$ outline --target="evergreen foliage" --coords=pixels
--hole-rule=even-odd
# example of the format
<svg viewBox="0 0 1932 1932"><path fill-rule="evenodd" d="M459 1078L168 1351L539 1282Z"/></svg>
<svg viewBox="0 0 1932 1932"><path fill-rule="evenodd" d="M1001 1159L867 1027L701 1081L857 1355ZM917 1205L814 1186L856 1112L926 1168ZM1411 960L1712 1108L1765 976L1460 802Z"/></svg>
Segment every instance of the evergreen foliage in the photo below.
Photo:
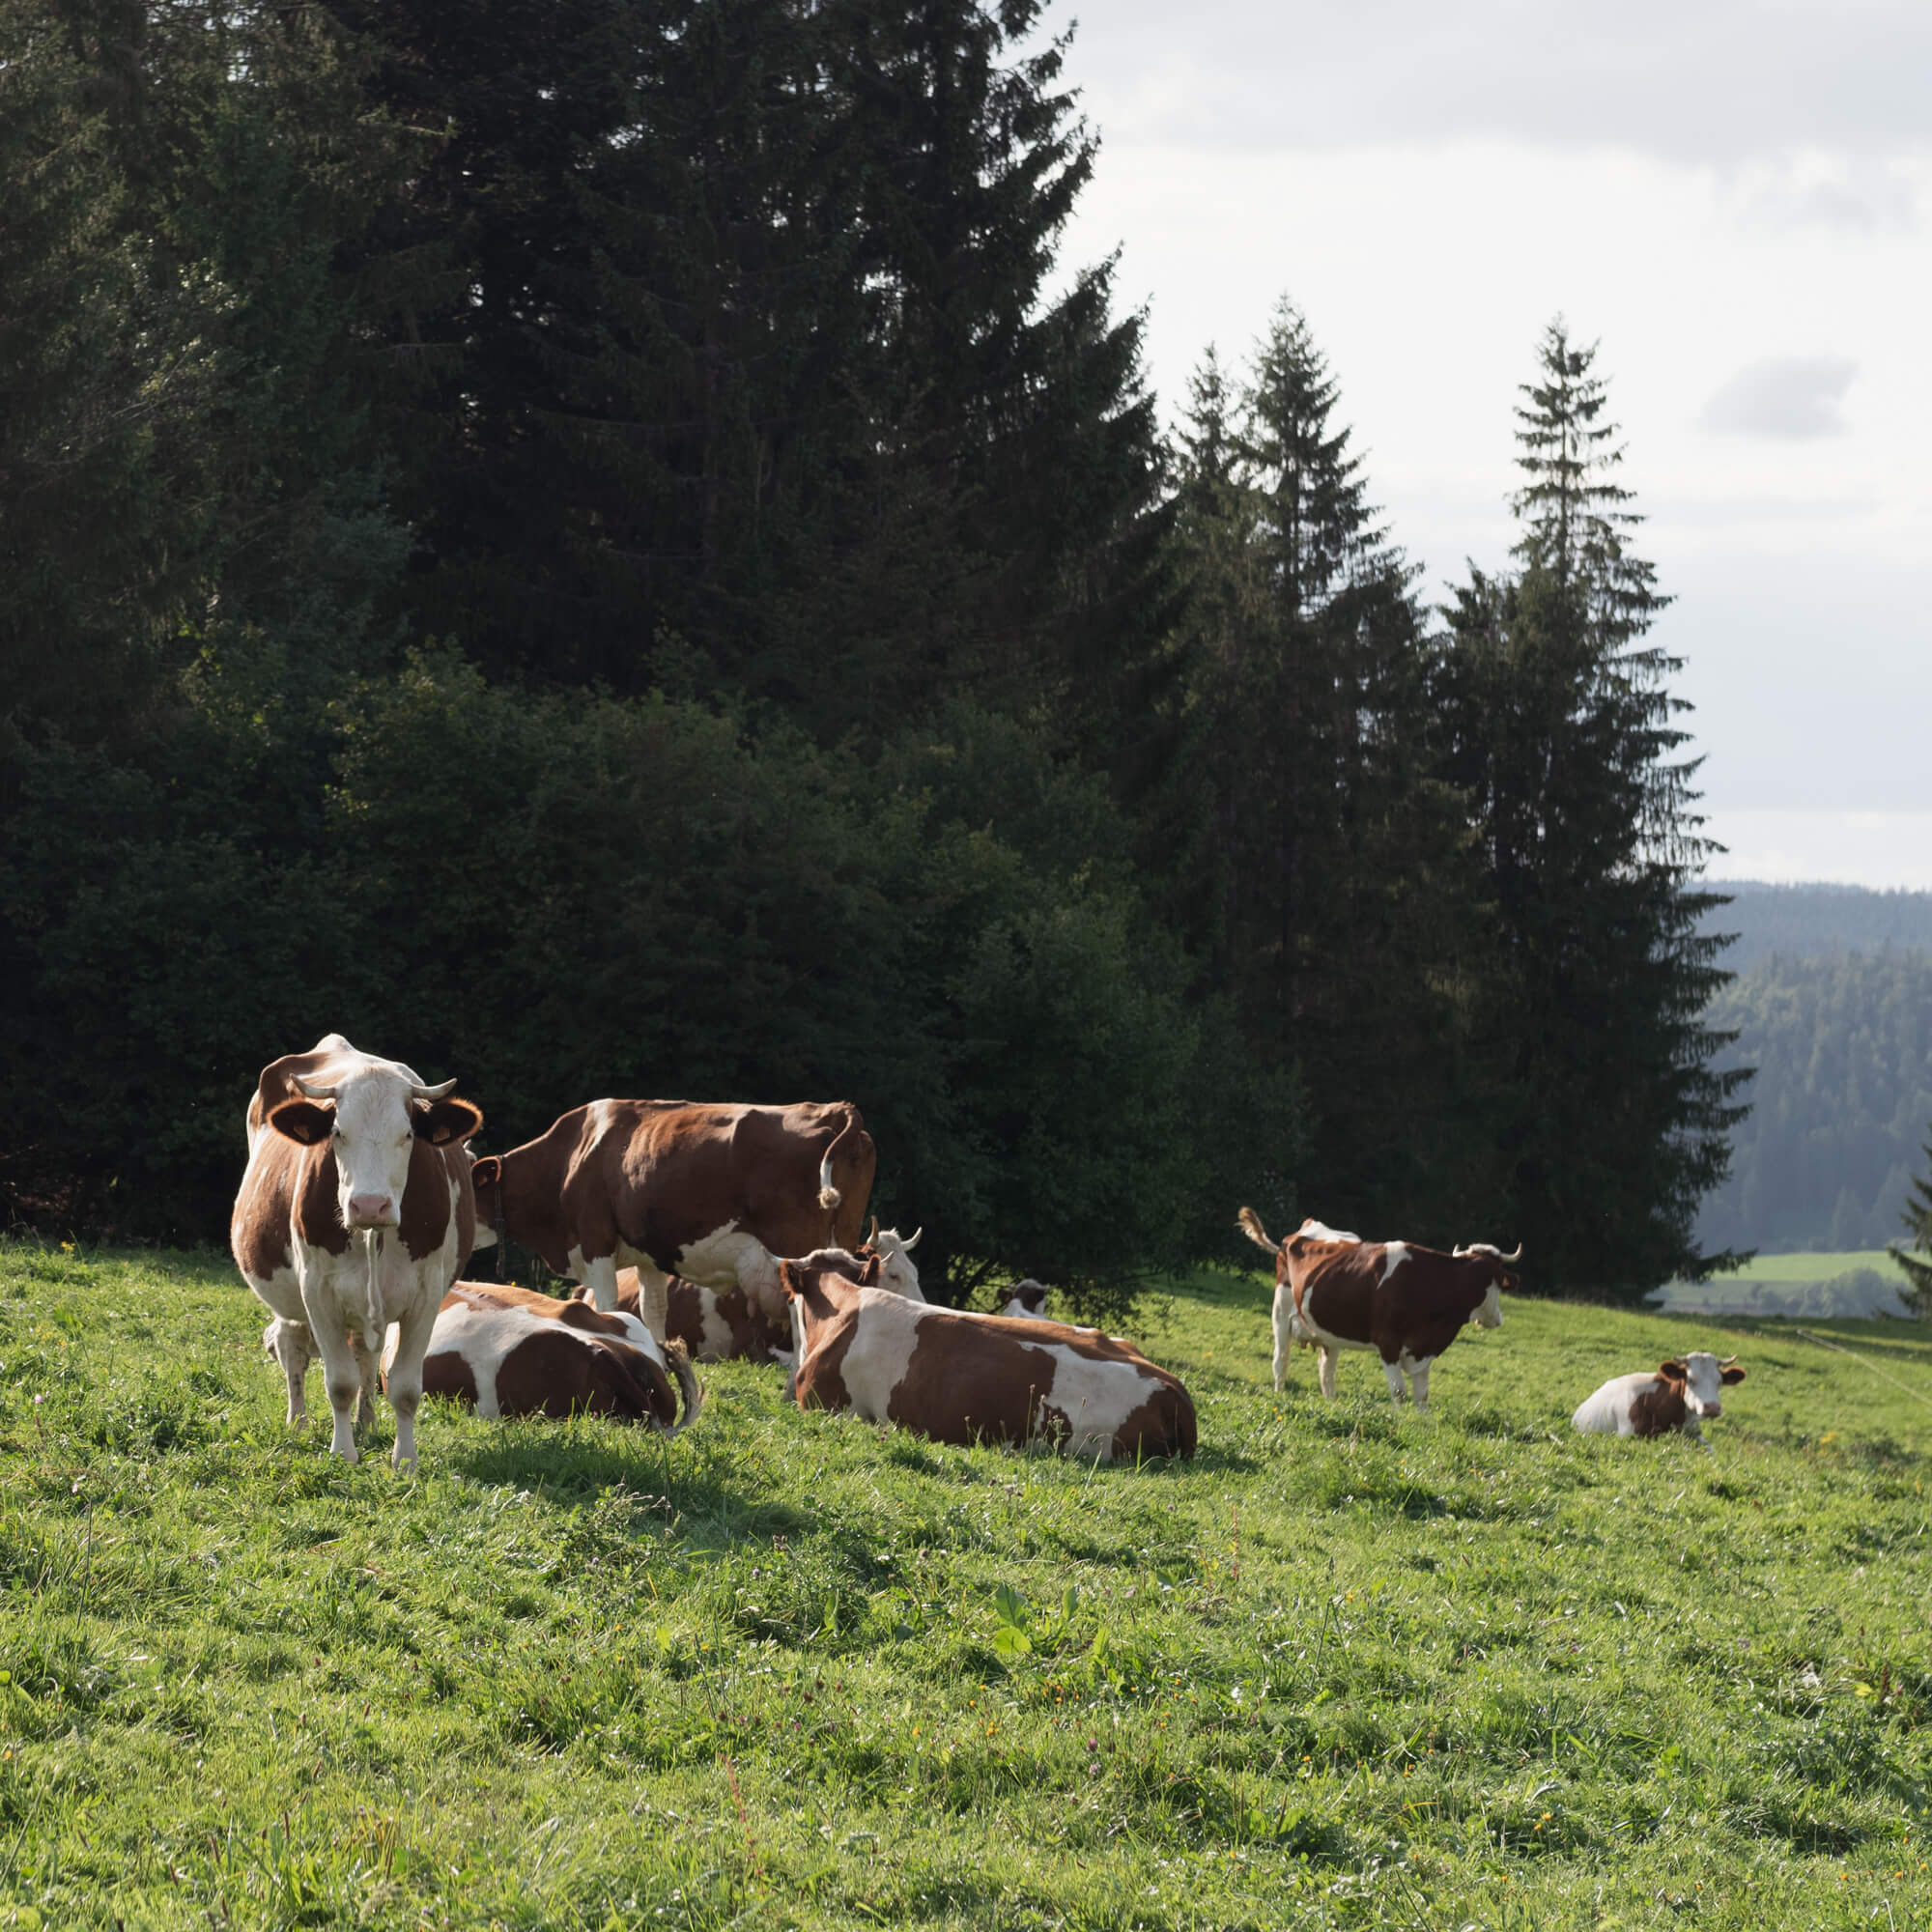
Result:
<svg viewBox="0 0 1932 1932"><path fill-rule="evenodd" d="M423 5L0 1L0 1197L11 1219L145 1235L215 1233L240 1163L240 1106L262 1062L332 1029L466 1083L500 1148L597 1093L857 1098L878 1135L886 1216L927 1226L923 1271L940 1293L1028 1271L1115 1307L1151 1268L1222 1238L1240 1202L1437 1240L1525 1235L1543 1285L1590 1290L1682 1270L1696 1195L1720 1174L1735 1073L1713 1073L1698 829L1641 564L1587 358L1555 336L1528 407L1519 574L1471 582L1443 639L1375 508L1311 328L1285 301L1240 379L1205 365L1172 453L1142 373L1142 317L1116 313L1113 263L1066 264L1060 243L1096 152L1038 0L423 0Z"/></svg>
<svg viewBox="0 0 1932 1932"><path fill-rule="evenodd" d="M1708 1002L1728 977L1716 962L1722 941L1700 932L1697 921L1722 901L1692 883L1708 853L1669 678L1680 666L1644 637L1662 605L1652 567L1630 548L1640 522L1615 473L1622 458L1592 350L1575 347L1560 320L1547 330L1519 418L1518 574L1497 580L1473 569L1448 612L1451 642L1439 682L1450 745L1446 773L1467 797L1481 834L1497 964L1481 990L1477 1049L1490 1063L1495 1164L1488 1220L1509 1229L1561 1289L1625 1299L1668 1275L1698 1277L1727 1258L1698 1252L1691 1229L1699 1198L1724 1177L1745 1070L1710 1066L1727 1037L1703 1018Z"/></svg>

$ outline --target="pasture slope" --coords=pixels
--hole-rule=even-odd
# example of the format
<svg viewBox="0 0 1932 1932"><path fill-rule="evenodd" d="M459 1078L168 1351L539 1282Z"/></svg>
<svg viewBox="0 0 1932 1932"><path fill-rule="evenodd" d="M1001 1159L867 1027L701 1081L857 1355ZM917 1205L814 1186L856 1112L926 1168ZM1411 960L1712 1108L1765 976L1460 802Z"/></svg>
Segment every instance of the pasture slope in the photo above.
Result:
<svg viewBox="0 0 1932 1932"><path fill-rule="evenodd" d="M222 1257L82 1255L11 1242L0 1257L0 1926L743 1927L1837 1927L1901 1932L1932 1923L1928 1488L1932 1335L1899 1324L1845 1324L1843 1338L1891 1378L1780 1331L1514 1301L1498 1334L1466 1334L1437 1370L1435 1413L1395 1419L1374 1362L1346 1359L1339 1404L1321 1405L1305 1354L1283 1400L1267 1390L1266 1287L1259 1276L1199 1275L1150 1300L1138 1335L1198 1396L1203 1450L1191 1467L1105 1470L995 1451L962 1452L781 1406L776 1373L713 1365L708 1413L669 1448L613 1425L487 1425L437 1404L424 1413L420 1478L328 1462L326 1428L288 1437L255 1304ZM1601 1378L1699 1344L1742 1351L1749 1373L1704 1454L1689 1442L1576 1438L1567 1413Z"/></svg>

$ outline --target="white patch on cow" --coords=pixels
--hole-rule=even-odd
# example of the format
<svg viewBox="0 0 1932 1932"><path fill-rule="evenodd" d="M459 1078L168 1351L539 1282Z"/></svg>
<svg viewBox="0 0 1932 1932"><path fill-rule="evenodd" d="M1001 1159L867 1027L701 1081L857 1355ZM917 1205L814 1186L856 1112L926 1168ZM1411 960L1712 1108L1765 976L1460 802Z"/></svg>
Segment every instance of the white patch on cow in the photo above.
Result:
<svg viewBox="0 0 1932 1932"><path fill-rule="evenodd" d="M1405 1387L1403 1372L1399 1363L1384 1360L1382 1364L1392 1399L1399 1406L1404 1400L1406 1392Z"/></svg>
<svg viewBox="0 0 1932 1932"><path fill-rule="evenodd" d="M719 1311L717 1296L709 1288L698 1287L696 1291L699 1298L701 1324L700 1358L724 1359L733 1346L734 1338L730 1324Z"/></svg>
<svg viewBox="0 0 1932 1932"><path fill-rule="evenodd" d="M488 1420L500 1417L497 1378L507 1355L525 1340L555 1329L555 1321L514 1306L481 1308L462 1299L439 1312L428 1352L459 1354L469 1370L476 1388L475 1412Z"/></svg>
<svg viewBox="0 0 1932 1932"><path fill-rule="evenodd" d="M1406 1348L1397 1360L1401 1371L1407 1376L1415 1407L1419 1411L1427 1406L1430 1370L1435 1357L1415 1358Z"/></svg>
<svg viewBox="0 0 1932 1932"><path fill-rule="evenodd" d="M1500 1301L1500 1284L1492 1279L1484 1299L1472 1313L1470 1320L1479 1326L1493 1329L1502 1325L1503 1319Z"/></svg>
<svg viewBox="0 0 1932 1932"><path fill-rule="evenodd" d="M779 1285L778 1262L756 1237L741 1230L735 1218L686 1245L678 1255L673 1272L681 1277L719 1291L740 1289L774 1320L781 1320L782 1292Z"/></svg>
<svg viewBox="0 0 1932 1932"><path fill-rule="evenodd" d="M1635 1400L1660 1385L1662 1378L1653 1372L1640 1372L1612 1378L1602 1385L1581 1403L1573 1414L1573 1427L1582 1433L1613 1434L1626 1436L1634 1434L1631 1411Z"/></svg>
<svg viewBox="0 0 1932 1932"><path fill-rule="evenodd" d="M1310 1218L1305 1220L1297 1233L1297 1237L1344 1243L1358 1244L1362 1239L1357 1234L1334 1230L1318 1220Z"/></svg>
<svg viewBox="0 0 1932 1932"><path fill-rule="evenodd" d="M1159 1384L1129 1362L1093 1360L1067 1344L1048 1344L1044 1350L1056 1363L1052 1389L1042 1393L1041 1400L1067 1420L1071 1433L1064 1448L1068 1455L1111 1461L1118 1429Z"/></svg>
<svg viewBox="0 0 1932 1932"><path fill-rule="evenodd" d="M855 1411L867 1420L886 1421L891 1395L903 1378L918 1342L921 1319L912 1303L891 1291L872 1287L861 1289L853 1336L840 1366L840 1375Z"/></svg>
<svg viewBox="0 0 1932 1932"><path fill-rule="evenodd" d="M1385 1260L1378 1286L1385 1285L1400 1266L1408 1260L1409 1252L1405 1242L1396 1241L1385 1244Z"/></svg>

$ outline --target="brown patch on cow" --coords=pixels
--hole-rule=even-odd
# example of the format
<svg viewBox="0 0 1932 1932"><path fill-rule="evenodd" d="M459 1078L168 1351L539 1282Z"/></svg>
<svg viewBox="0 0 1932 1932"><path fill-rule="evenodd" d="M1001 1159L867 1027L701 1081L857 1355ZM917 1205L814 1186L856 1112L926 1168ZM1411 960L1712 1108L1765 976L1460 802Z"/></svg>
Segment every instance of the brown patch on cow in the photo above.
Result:
<svg viewBox="0 0 1932 1932"><path fill-rule="evenodd" d="M503 1355L497 1377L497 1408L504 1416L539 1414L559 1419L581 1412L637 1419L654 1415L667 1428L676 1420L676 1402L667 1378L640 1350L607 1338L580 1339L567 1332L560 1321L558 1333L528 1335Z"/></svg>
<svg viewBox="0 0 1932 1932"><path fill-rule="evenodd" d="M1122 1422L1113 1438L1113 1459L1131 1461L1151 1457L1193 1458L1197 1445L1197 1416L1191 1397L1179 1380L1165 1377L1165 1372L1155 1371L1164 1377L1160 1385Z"/></svg>
<svg viewBox="0 0 1932 1932"><path fill-rule="evenodd" d="M266 1146L260 1157L250 1162L231 1218L231 1249L243 1276L265 1281L293 1264L290 1198L303 1157L292 1143Z"/></svg>
<svg viewBox="0 0 1932 1932"><path fill-rule="evenodd" d="M942 1320L923 1321L905 1372L890 1396L886 1410L891 1420L937 1439L964 1445L982 1440L1021 1443L1037 1438L1060 1446L1072 1434L1068 1417L1050 1404L1058 1365L1055 1356L1021 1334L1001 1338L1006 1345L994 1350L973 1349L970 1329L964 1337L949 1333L954 1324Z"/></svg>
<svg viewBox="0 0 1932 1932"><path fill-rule="evenodd" d="M448 1228L451 1210L449 1181L456 1178L443 1150L420 1137L413 1142L400 1208L399 1232L405 1249L412 1260L419 1261L441 1245ZM467 1249L456 1258L459 1270L469 1259ZM467 1185L468 1162L464 1157L461 1185Z"/></svg>
<svg viewBox="0 0 1932 1932"><path fill-rule="evenodd" d="M1688 1364L1672 1359L1660 1365L1657 1383L1632 1400L1630 1414L1633 1435L1646 1437L1684 1429L1690 1414L1687 1393Z"/></svg>
<svg viewBox="0 0 1932 1932"><path fill-rule="evenodd" d="M425 1395L440 1395L471 1406L477 1400L476 1384L468 1361L458 1350L430 1351L423 1364L423 1391Z"/></svg>
<svg viewBox="0 0 1932 1932"><path fill-rule="evenodd" d="M294 1185L293 1230L305 1244L338 1256L348 1252L352 1238L341 1218L338 1197L338 1174L332 1150L326 1145L298 1153L298 1169Z"/></svg>

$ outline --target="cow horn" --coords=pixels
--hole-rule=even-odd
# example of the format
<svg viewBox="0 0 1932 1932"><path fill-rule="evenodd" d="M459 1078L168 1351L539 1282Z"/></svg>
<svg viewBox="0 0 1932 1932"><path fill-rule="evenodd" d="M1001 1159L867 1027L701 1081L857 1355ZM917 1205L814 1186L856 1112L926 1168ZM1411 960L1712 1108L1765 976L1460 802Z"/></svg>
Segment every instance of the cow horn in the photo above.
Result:
<svg viewBox="0 0 1932 1932"><path fill-rule="evenodd" d="M297 1075L292 1075L293 1082L302 1094L313 1101L333 1100L338 1097L339 1088L333 1085L313 1085Z"/></svg>
<svg viewBox="0 0 1932 1932"><path fill-rule="evenodd" d="M1733 1365L1740 1359L1736 1353L1728 1357L1720 1358L1719 1364L1719 1368Z"/></svg>
<svg viewBox="0 0 1932 1932"><path fill-rule="evenodd" d="M455 1077L440 1085L432 1087L418 1084L412 1087L412 1098L429 1101L436 1101L447 1096L457 1087L458 1081Z"/></svg>
<svg viewBox="0 0 1932 1932"><path fill-rule="evenodd" d="M867 1245L875 1245L879 1229L879 1221L875 1212L871 1217L870 1229L867 1236Z"/></svg>
<svg viewBox="0 0 1932 1932"><path fill-rule="evenodd" d="M923 1233L923 1225L913 1236L902 1240L900 1244L902 1251L910 1251L918 1242Z"/></svg>

